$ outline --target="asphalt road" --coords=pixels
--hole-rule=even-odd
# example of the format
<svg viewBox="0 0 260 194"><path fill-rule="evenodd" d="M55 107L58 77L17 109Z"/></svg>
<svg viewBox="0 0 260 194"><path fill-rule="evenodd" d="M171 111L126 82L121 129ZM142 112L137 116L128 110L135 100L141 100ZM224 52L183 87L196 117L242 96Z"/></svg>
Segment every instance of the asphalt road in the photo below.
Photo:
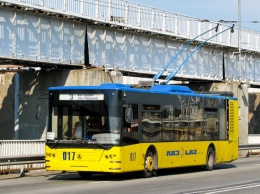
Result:
<svg viewBox="0 0 260 194"><path fill-rule="evenodd" d="M0 192L5 194L10 193L14 194L42 193L46 194L59 193L70 193L109 194L156 194L161 193L165 194L186 193L199 194L206 193L210 194L221 193L253 193L251 194L259 193L260 187L260 156L254 156L246 158L242 158L232 163L216 166L215 170L211 171L205 171L204 168L184 168L159 171L158 176L150 178L142 178L137 174L111 175L96 175L87 180L82 179L77 173L45 172L46 171L34 171L27 173L25 177L18 177L18 175L4 175L0 176Z"/></svg>

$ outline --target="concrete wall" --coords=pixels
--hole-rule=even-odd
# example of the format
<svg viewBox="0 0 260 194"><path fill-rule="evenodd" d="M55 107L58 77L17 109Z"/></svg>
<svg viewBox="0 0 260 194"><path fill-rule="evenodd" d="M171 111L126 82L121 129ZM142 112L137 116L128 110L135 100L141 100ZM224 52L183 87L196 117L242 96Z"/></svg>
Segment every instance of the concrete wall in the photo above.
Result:
<svg viewBox="0 0 260 194"><path fill-rule="evenodd" d="M31 140L36 139L45 139L45 133L47 121L47 117L48 101L44 95L44 94L48 94L48 87L52 86L75 85L100 85L101 83L122 82L122 77L110 76L107 72L94 70L74 70L70 71L63 71L41 72L25 72L19 73L19 79L15 85L15 73L11 73L1 74L1 78L0 87L1 91L0 98L0 139L4 140L13 139ZM35 118L36 110L36 98L38 95L42 95L38 101L41 108L40 117L39 121ZM15 100L17 100L19 106L18 111L19 116L16 124L17 132L15 132L14 116L15 110ZM19 92L15 93L15 87L19 87ZM16 95L19 98L15 98Z"/></svg>
<svg viewBox="0 0 260 194"><path fill-rule="evenodd" d="M260 134L260 98L260 89L258 88L250 88L249 91L249 134L259 134L255 136L259 137L258 138L258 144L260 139L259 133Z"/></svg>
<svg viewBox="0 0 260 194"><path fill-rule="evenodd" d="M14 137L14 93L15 89L14 80L14 73L7 73L5 74L0 74L0 138L1 140L8 139L13 139Z"/></svg>

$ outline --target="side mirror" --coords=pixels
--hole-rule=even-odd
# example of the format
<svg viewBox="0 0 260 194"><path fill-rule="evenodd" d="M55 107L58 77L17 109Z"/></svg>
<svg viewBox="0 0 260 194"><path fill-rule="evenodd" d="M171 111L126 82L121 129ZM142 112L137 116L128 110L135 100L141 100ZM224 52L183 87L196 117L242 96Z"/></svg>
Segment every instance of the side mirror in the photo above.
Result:
<svg viewBox="0 0 260 194"><path fill-rule="evenodd" d="M126 108L125 111L125 120L127 123L131 123L133 120L133 113L132 108Z"/></svg>

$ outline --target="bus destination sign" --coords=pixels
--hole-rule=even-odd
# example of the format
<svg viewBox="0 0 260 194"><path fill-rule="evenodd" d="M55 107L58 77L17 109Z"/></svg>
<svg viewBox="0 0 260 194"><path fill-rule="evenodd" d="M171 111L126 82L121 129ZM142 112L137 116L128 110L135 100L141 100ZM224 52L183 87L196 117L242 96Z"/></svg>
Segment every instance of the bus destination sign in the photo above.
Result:
<svg viewBox="0 0 260 194"><path fill-rule="evenodd" d="M79 100L104 100L104 94L60 94L59 96L59 100L65 100L63 101L72 100L76 100L74 101Z"/></svg>

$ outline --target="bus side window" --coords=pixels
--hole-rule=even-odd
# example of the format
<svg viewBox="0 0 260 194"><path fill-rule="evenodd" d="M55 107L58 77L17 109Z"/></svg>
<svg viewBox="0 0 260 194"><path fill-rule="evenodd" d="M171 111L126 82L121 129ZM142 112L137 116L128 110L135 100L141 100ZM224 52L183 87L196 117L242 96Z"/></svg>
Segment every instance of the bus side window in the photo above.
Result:
<svg viewBox="0 0 260 194"><path fill-rule="evenodd" d="M140 137L138 131L138 105L136 104L132 104L131 106L133 117L131 121L132 122L127 122L125 118L124 120L123 127L123 135L122 140L124 145L135 144L135 143L139 143L140 139Z"/></svg>
<svg viewBox="0 0 260 194"><path fill-rule="evenodd" d="M207 140L218 140L219 138L219 121L218 117L217 112L205 112L205 122L204 139Z"/></svg>
<svg viewBox="0 0 260 194"><path fill-rule="evenodd" d="M133 104L131 105L132 113L132 119L130 123L125 122L125 127L124 127L126 132L138 132L138 106L137 104Z"/></svg>
<svg viewBox="0 0 260 194"><path fill-rule="evenodd" d="M161 141L162 122L161 117L162 112L161 111L161 105L155 105L143 104L142 115L142 140L145 142L152 142Z"/></svg>
<svg viewBox="0 0 260 194"><path fill-rule="evenodd" d="M162 114L162 141L172 141L174 140L174 136L173 132L174 128L173 122L174 124L174 109L173 105L167 104L169 105L163 105L162 108L163 110L161 116Z"/></svg>

